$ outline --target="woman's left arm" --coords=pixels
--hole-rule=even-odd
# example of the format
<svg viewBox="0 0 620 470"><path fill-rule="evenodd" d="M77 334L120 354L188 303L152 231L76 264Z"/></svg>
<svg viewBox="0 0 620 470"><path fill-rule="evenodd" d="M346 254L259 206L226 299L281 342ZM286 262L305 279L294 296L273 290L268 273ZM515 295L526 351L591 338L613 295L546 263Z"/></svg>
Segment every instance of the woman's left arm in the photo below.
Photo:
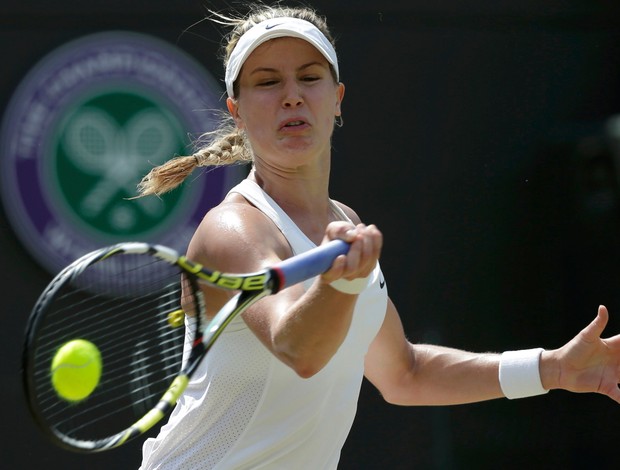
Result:
<svg viewBox="0 0 620 470"><path fill-rule="evenodd" d="M435 345L413 344L406 340L401 321L391 300L388 304L385 320L366 357L365 374L369 381L375 385L388 402L401 405L446 405L476 402L504 397L499 378L501 354L489 353L475 353ZM620 335L607 339L600 338L608 318L607 309L601 307L595 320L564 346L556 350L543 352L540 356L540 381L545 389L560 388L576 392L598 392L620 402L618 383L620 376Z"/></svg>

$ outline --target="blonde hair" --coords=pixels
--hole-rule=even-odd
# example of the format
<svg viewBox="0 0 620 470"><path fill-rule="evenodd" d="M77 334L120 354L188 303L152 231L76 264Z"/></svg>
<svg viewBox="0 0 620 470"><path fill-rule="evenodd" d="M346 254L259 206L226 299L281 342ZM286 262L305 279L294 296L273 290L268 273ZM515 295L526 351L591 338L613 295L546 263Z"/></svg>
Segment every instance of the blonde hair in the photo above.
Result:
<svg viewBox="0 0 620 470"><path fill-rule="evenodd" d="M195 143L196 150L192 155L175 157L159 166L153 168L138 184L138 197L150 195L160 195L175 189L198 167L213 167L236 164L247 164L253 162L253 155L250 145L245 136L236 126L231 116L223 113L219 127L214 131L203 134ZM302 19L313 23L333 45L334 41L329 31L325 19L314 10L308 7L267 6L260 3L249 5L249 13L244 17L236 18L211 11L213 22L233 28L224 38L224 45L222 49L223 62L225 67L232 52L241 36L256 24L269 19L288 17ZM239 96L238 86L235 82L235 97ZM332 76L336 79L335 70L332 69Z"/></svg>

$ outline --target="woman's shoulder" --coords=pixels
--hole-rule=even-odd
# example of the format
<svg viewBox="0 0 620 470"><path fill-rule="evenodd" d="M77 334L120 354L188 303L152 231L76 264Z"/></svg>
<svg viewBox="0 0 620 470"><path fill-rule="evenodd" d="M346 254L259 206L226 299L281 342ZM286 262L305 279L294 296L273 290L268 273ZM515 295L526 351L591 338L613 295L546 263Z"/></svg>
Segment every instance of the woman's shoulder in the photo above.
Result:
<svg viewBox="0 0 620 470"><path fill-rule="evenodd" d="M221 203L209 211L202 220L191 241L188 250L188 258L216 269L231 272L244 272L263 267L266 261L273 262L290 256L290 247L281 233L268 217L242 197L238 195L227 198Z"/></svg>
<svg viewBox="0 0 620 470"><path fill-rule="evenodd" d="M341 210L342 210L347 217L355 224L357 224L361 223L361 220L357 213L350 207L339 201L333 200L332 200L335 205Z"/></svg>

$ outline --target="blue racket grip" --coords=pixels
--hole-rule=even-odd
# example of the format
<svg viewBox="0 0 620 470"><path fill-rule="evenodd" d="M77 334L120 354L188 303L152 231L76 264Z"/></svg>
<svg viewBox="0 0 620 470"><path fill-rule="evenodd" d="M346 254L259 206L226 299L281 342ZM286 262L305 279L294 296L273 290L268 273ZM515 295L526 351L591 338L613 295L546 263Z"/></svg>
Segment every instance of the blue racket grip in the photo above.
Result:
<svg viewBox="0 0 620 470"><path fill-rule="evenodd" d="M278 290L288 287L314 277L327 271L331 266L336 257L349 251L350 244L340 239L336 239L305 252L285 260L273 266L272 269L278 273L280 280Z"/></svg>

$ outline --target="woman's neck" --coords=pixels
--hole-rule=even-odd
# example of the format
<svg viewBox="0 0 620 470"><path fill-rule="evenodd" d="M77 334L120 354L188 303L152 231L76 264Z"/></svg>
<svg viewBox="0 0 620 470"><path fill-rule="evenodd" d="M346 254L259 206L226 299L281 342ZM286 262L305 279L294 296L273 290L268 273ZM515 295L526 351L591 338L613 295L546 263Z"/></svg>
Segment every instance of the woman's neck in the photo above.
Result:
<svg viewBox="0 0 620 470"><path fill-rule="evenodd" d="M328 178L310 178L297 175L265 174L259 170L253 169L248 178L257 183L287 214L306 235L318 245L322 239L327 224L335 219L333 209L329 197Z"/></svg>

